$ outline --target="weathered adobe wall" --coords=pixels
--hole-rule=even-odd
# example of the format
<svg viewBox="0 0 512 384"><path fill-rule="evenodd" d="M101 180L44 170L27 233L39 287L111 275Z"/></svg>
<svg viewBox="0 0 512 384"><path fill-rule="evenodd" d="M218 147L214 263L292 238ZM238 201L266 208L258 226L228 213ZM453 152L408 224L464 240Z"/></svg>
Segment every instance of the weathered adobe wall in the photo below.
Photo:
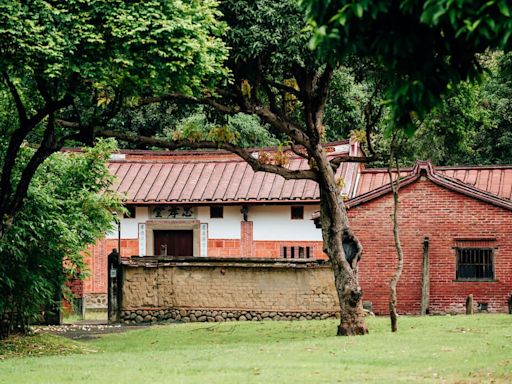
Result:
<svg viewBox="0 0 512 384"><path fill-rule="evenodd" d="M430 313L451 312L462 313L465 309L465 298L473 293L475 306L479 302L488 303L490 312L507 312L507 300L512 292L512 212L451 191L436 185L427 180L418 180L417 182L400 190L400 235L404 253L404 268L398 287L398 312L416 314L420 313L422 274L423 240L426 236L430 238ZM391 215L392 211L392 195L387 195L362 205L352 208L349 212L352 227L362 242L364 249L363 258L359 267L360 282L363 289L363 300L372 302L375 314L388 314L389 281L396 262L396 253L393 240ZM455 281L456 273L455 238L495 238L495 281L487 282L471 282Z"/></svg>
<svg viewBox="0 0 512 384"><path fill-rule="evenodd" d="M134 314L145 311L145 316L162 312L162 316L167 314L172 308L177 313L181 310L181 318L202 310L207 317L206 311L227 317L230 312L233 317L253 317L262 319L271 315L284 319L295 317L323 318L334 317L339 307L333 281L333 275L329 266L302 267L284 266L239 266L235 263L209 265L206 261L200 265L173 265L153 267L134 267L123 265L123 319L135 318ZM197 317L203 316L198 313Z"/></svg>
<svg viewBox="0 0 512 384"><path fill-rule="evenodd" d="M208 239L208 257L243 258L280 258L281 246L311 247L311 259L328 259L322 250L322 242L314 241L252 241L252 247L247 255L247 247L243 250L240 239ZM115 248L117 248L117 239L101 239L93 246L89 248L88 253L84 258L90 270L90 276L85 279L83 283L83 293L91 297L97 295L105 295L107 291L107 255ZM121 239L121 256L128 257L138 255L138 239Z"/></svg>

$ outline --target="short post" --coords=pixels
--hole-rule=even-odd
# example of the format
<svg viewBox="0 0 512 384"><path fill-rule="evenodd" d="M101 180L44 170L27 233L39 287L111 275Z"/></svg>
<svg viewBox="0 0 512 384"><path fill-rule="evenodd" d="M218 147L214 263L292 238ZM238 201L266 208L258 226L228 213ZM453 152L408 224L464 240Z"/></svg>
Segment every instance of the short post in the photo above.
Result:
<svg viewBox="0 0 512 384"><path fill-rule="evenodd" d="M472 294L468 295L468 296L466 300L466 315L473 315L474 312L473 307L473 296Z"/></svg>
<svg viewBox="0 0 512 384"><path fill-rule="evenodd" d="M111 253L108 256L108 319L109 323L120 322L120 303L119 299L120 291L120 256L117 249L113 249Z"/></svg>
<svg viewBox="0 0 512 384"><path fill-rule="evenodd" d="M512 314L512 295L511 295L508 300L508 310L509 314Z"/></svg>
<svg viewBox="0 0 512 384"><path fill-rule="evenodd" d="M423 256L422 275L422 279L421 302L421 315L423 316L427 314L429 307L429 289L430 291L429 282L429 237L425 237L423 243Z"/></svg>

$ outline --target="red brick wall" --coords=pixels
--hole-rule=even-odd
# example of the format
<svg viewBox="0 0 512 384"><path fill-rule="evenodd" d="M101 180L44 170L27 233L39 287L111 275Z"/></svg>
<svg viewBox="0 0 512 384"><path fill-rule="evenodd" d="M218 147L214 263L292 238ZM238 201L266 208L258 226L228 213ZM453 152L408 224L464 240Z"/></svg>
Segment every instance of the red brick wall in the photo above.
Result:
<svg viewBox="0 0 512 384"><path fill-rule="evenodd" d="M314 241L253 241L253 253L251 257L243 252L240 240L236 239L208 239L208 255L212 257L244 257L267 258L281 258L281 246L300 246L304 247L308 246L312 248L311 257L319 259L328 259L322 250L322 242Z"/></svg>
<svg viewBox="0 0 512 384"><path fill-rule="evenodd" d="M253 221L241 221L241 242L240 247L241 245L240 253L242 257L250 258L254 257L254 252L253 229Z"/></svg>
<svg viewBox="0 0 512 384"><path fill-rule="evenodd" d="M241 257L241 247L239 239L208 239L208 255L212 257Z"/></svg>
<svg viewBox="0 0 512 384"><path fill-rule="evenodd" d="M85 294L92 293L106 293L108 280L107 271L108 254L110 254L114 248L118 247L118 239L101 239L93 246L89 247L84 259L89 268L89 277L86 278L83 283L83 291ZM139 250L138 245L138 239L121 239L121 255L124 257L128 257L133 255L137 255Z"/></svg>
<svg viewBox="0 0 512 384"><path fill-rule="evenodd" d="M401 239L404 252L404 270L398 286L398 308L400 313L420 313L423 242L425 236L430 237L430 312L463 312L467 295L473 294L475 302L487 302L491 311L506 311L508 298L512 292L512 212L439 187L427 180L418 180L416 183L401 189L399 218ZM391 222L392 202L391 194L351 209L349 213L352 226L363 243L364 253L359 272L364 300L372 302L374 312L381 314L388 313L389 280L396 261ZM454 247L456 238L496 238L495 244L498 248L495 254L496 282L466 282L454 281L456 264Z"/></svg>
<svg viewBox="0 0 512 384"><path fill-rule="evenodd" d="M277 258L281 257L281 248L285 246L288 247L311 247L311 258L320 259L327 259L327 256L322 252L323 244L321 241L254 241L255 257L262 258ZM295 255L296 259L299 256ZM288 259L290 256L288 253ZM313 225L313 221L311 224Z"/></svg>

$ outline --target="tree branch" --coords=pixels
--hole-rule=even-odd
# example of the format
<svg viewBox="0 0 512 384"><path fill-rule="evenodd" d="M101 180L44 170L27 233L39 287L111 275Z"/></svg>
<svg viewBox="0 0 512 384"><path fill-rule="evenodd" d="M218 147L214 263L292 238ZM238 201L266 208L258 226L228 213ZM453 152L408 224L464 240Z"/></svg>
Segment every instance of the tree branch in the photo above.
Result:
<svg viewBox="0 0 512 384"><path fill-rule="evenodd" d="M59 149L55 139L55 124L54 113L49 113L47 126L44 132L41 144L33 155L23 171L20 179L16 187L16 191L11 202L8 209L5 213L9 216L12 216L20 209L27 194L30 183L38 167L53 153Z"/></svg>
<svg viewBox="0 0 512 384"><path fill-rule="evenodd" d="M99 130L95 132L96 136L113 138L137 144L143 144L173 150L182 148L203 149L223 149L237 155L249 164L255 172L262 171L277 174L286 179L305 179L316 180L316 174L311 170L292 170L278 165L261 163L258 159L254 157L252 153L244 149L229 143L220 143L208 141L200 141L180 140L172 141L143 136L137 136L109 130Z"/></svg>
<svg viewBox="0 0 512 384"><path fill-rule="evenodd" d="M265 80L269 83L268 84L277 89L294 95L295 96L299 99L301 98L301 94L300 90L298 90L292 87L276 82L272 81L269 81Z"/></svg>
<svg viewBox="0 0 512 384"><path fill-rule="evenodd" d="M5 71L4 70L3 75L4 79L14 100L18 113L21 125L25 124L27 120L27 113L24 105L14 83L10 80L9 74Z"/></svg>
<svg viewBox="0 0 512 384"><path fill-rule="evenodd" d="M338 156L329 161L330 164L333 169L337 169L342 163L348 162L365 163L369 163L380 159L376 156Z"/></svg>

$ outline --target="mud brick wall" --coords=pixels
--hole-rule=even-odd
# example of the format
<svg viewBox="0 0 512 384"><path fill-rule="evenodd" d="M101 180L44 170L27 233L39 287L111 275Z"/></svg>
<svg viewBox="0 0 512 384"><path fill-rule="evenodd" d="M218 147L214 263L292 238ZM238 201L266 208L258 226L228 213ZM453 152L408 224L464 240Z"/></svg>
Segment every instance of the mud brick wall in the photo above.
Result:
<svg viewBox="0 0 512 384"><path fill-rule="evenodd" d="M332 270L326 265L297 265L283 263L253 264L235 262L209 263L205 261L201 263L178 263L134 265L123 265L123 310L146 309L166 309L170 308L251 311L262 312L333 313L339 310L338 301L334 287Z"/></svg>

